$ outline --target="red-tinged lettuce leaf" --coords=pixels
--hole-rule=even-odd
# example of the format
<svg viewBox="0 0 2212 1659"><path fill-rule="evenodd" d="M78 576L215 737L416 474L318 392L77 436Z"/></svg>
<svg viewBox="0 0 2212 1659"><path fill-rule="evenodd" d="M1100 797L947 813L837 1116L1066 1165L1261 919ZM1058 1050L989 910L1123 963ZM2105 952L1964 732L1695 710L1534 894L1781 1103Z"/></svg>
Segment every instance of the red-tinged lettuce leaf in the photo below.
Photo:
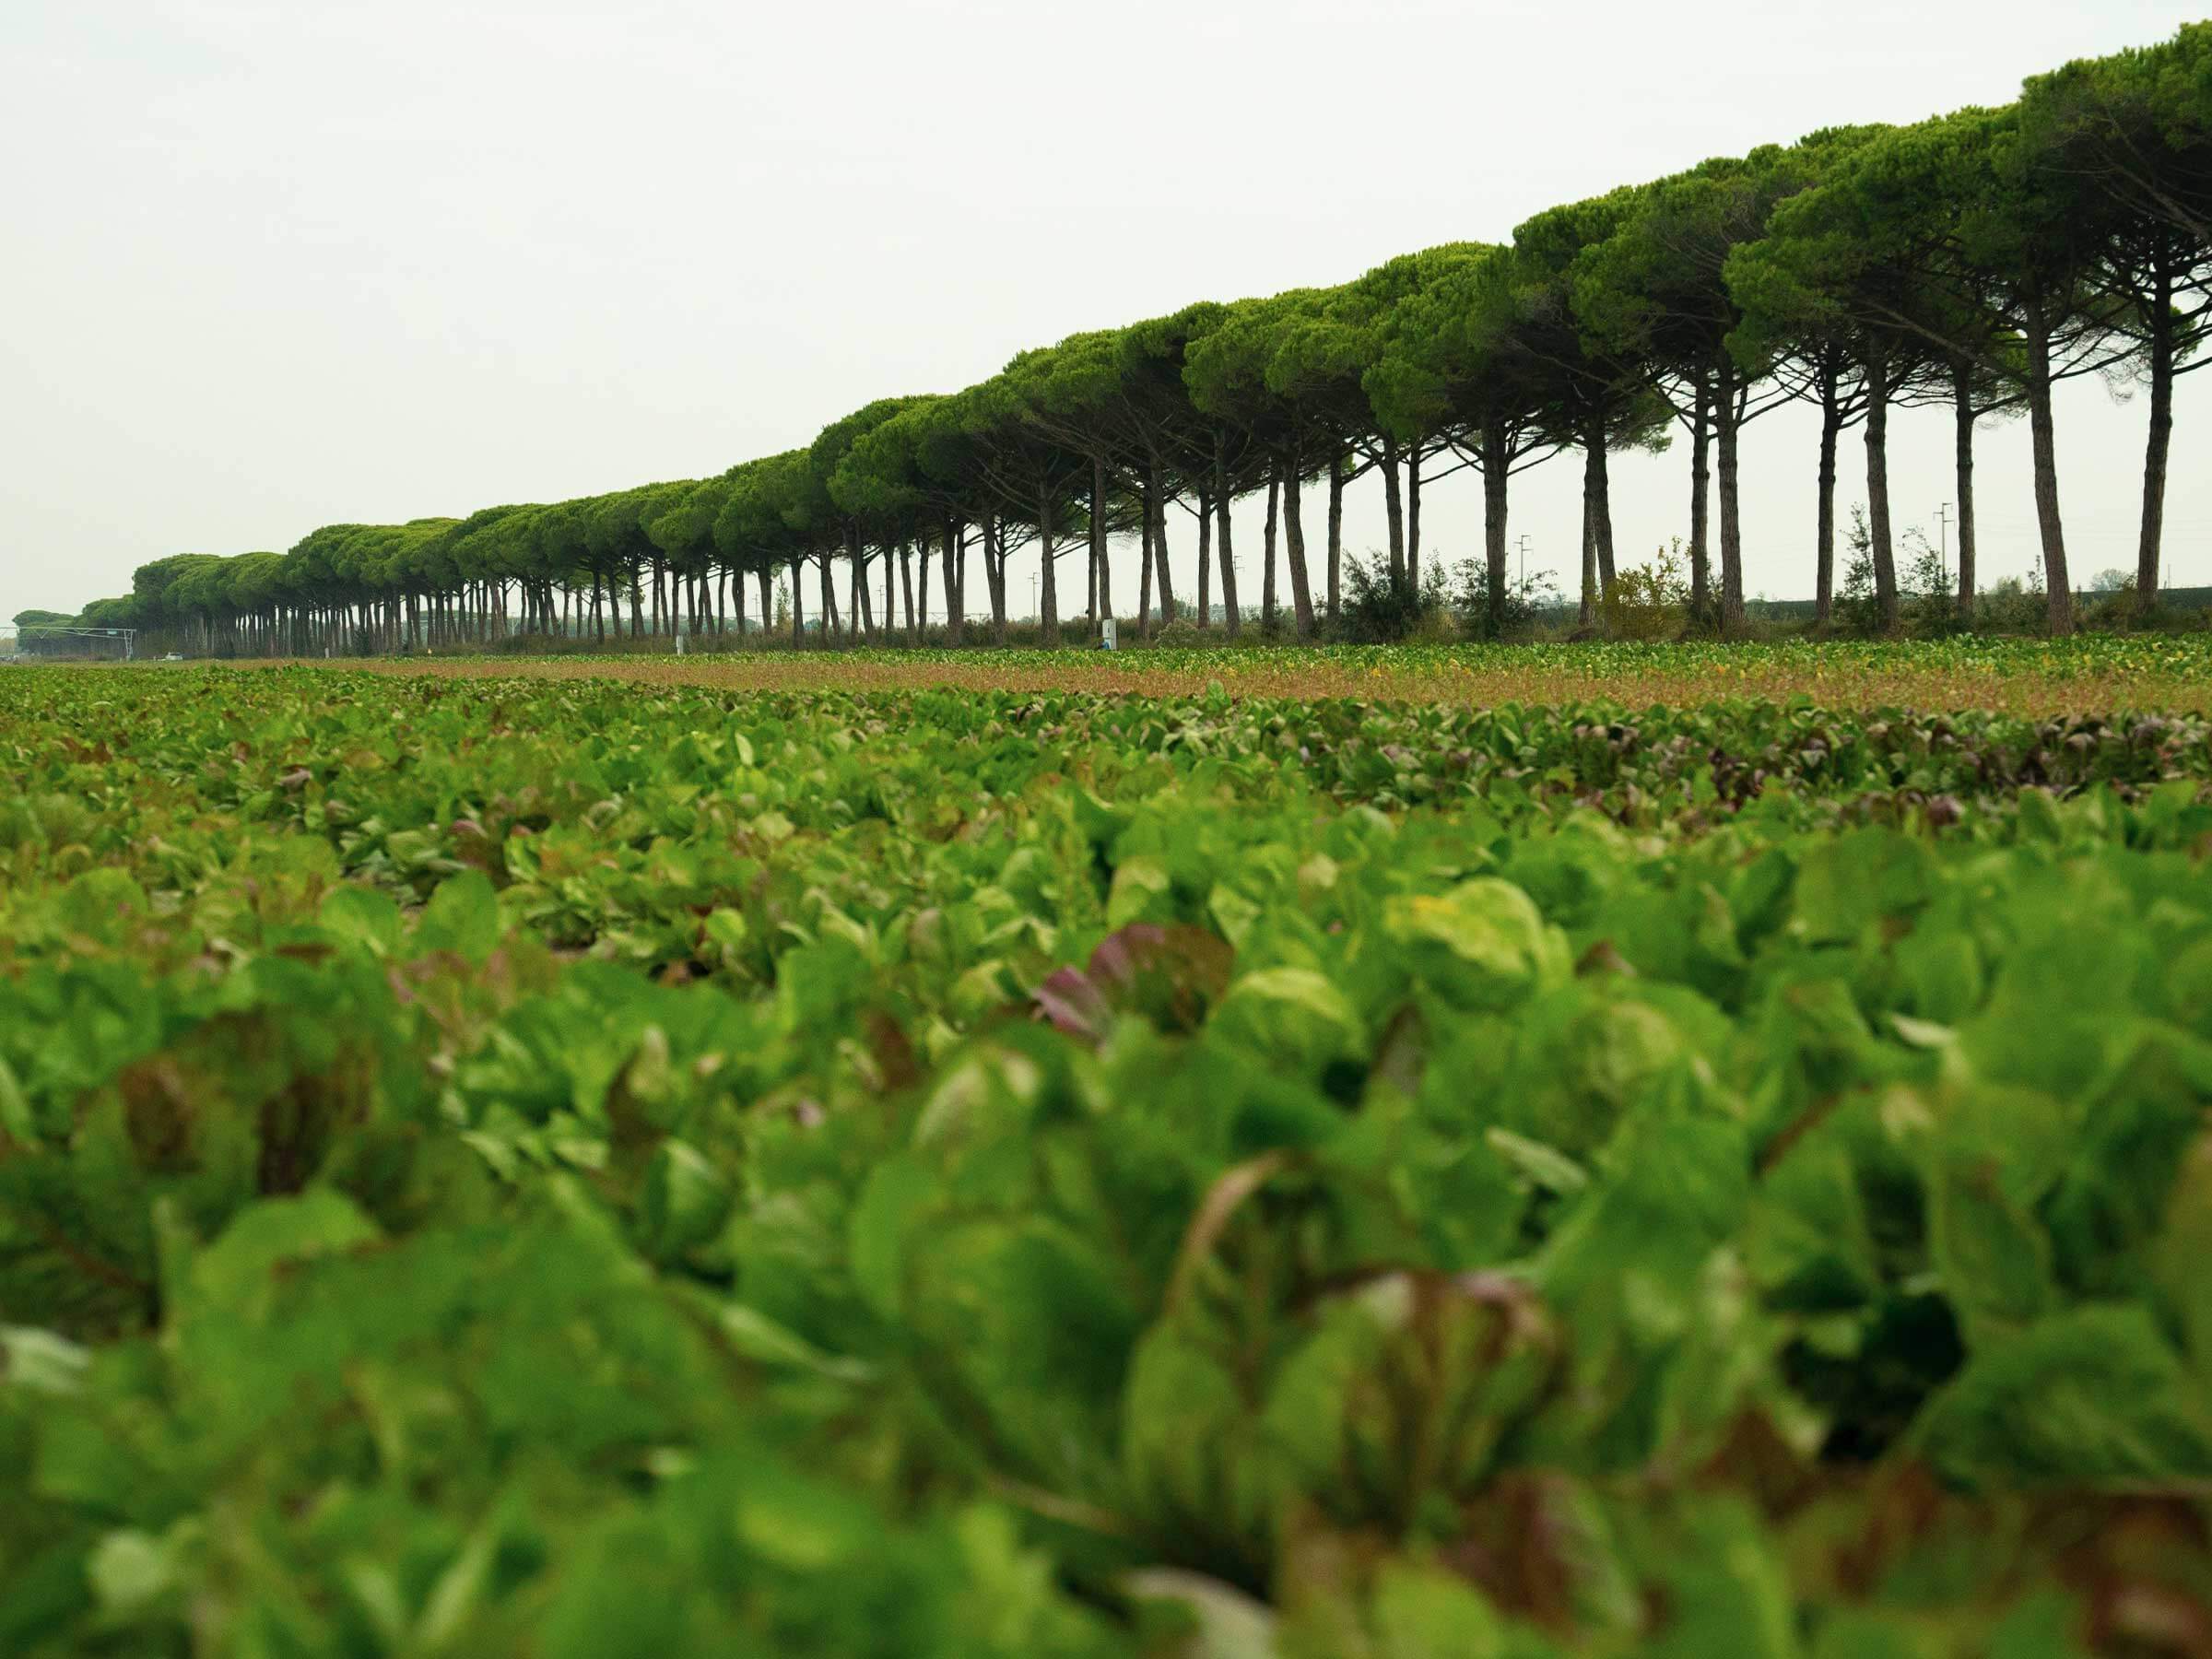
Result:
<svg viewBox="0 0 2212 1659"><path fill-rule="evenodd" d="M1034 995L1039 1015L1067 1034L1095 1042L1102 1038L1115 1015L1136 1015L1166 1033L1195 1031L1228 984L1234 953L1219 936L1195 927L1137 923L1121 928L1099 943L1083 971L1063 967L1048 978Z"/></svg>

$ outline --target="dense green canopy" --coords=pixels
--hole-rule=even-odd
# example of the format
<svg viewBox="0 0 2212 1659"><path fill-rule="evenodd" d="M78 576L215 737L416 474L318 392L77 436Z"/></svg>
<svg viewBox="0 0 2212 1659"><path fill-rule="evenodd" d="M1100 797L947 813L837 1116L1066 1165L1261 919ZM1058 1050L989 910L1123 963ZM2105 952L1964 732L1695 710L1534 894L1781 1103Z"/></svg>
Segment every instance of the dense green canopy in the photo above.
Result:
<svg viewBox="0 0 2212 1659"><path fill-rule="evenodd" d="M2137 592L2147 605L2159 587L2172 390L2212 321L2212 25L2187 25L2166 41L2031 78L2016 105L1960 112L1902 128L1833 128L1533 216L1499 245L1462 241L1394 258L1343 285L1213 303L1018 353L998 374L945 395L877 399L782 453L737 465L720 476L394 525L329 524L281 553L172 555L140 567L130 594L87 606L84 622L146 629L187 649L277 653L384 651L522 633L663 634L768 626L780 580L795 637L885 636L942 617L956 640L969 615L971 557L979 552L994 632L1004 637L1011 555L1035 543L1045 638L1076 613L1062 568L1080 558L1088 618L1111 602L1111 536L1133 533L1140 544L1140 622L1178 614L1167 545L1177 508L1199 531L1197 625L1242 617L1228 508L1238 496L1267 492L1260 615L1276 615L1278 513L1295 630L1308 636L1337 612L1344 489L1371 472L1382 476L1394 570L1418 583L1420 490L1429 463L1479 471L1486 495L1485 615L1503 626L1509 478L1521 468L1571 448L1584 465L1584 617L1615 582L1606 454L1689 434L1691 606L1725 633L1743 615L1737 435L1763 410L1802 399L1822 411L1815 582L1824 615L1831 586L1838 436L1863 424L1874 569L1884 618L1898 615L1887 492L1887 413L1900 403L1944 401L1956 416L1961 607L1973 600L1973 447L1979 419L2024 409L2033 436L2035 501L2053 632L2073 626L2051 386L2073 373L2134 373L2150 387ZM1326 484L1325 582L1308 560L1304 493ZM1708 580L1708 500L1718 487L1718 582ZM758 584L759 620L747 618L747 578Z"/></svg>

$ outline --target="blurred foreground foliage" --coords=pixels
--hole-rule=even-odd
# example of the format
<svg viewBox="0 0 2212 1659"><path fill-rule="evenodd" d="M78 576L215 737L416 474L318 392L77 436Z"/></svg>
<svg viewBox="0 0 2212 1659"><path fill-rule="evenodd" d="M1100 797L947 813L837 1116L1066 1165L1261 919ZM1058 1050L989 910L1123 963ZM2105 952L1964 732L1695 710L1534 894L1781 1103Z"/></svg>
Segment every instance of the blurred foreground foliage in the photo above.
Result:
<svg viewBox="0 0 2212 1659"><path fill-rule="evenodd" d="M1072 697L734 697L600 685L110 672L0 680L0 1651L4 1653L1180 1655L2186 1655L2211 1644L2212 886L2201 724L1835 715L1808 705L1482 712Z"/></svg>

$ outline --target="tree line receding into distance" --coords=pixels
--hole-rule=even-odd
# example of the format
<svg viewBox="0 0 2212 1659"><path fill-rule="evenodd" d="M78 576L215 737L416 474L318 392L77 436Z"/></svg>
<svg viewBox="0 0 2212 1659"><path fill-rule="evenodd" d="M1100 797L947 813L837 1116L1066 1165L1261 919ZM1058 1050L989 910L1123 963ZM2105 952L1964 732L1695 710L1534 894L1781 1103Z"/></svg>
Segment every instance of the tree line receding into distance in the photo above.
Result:
<svg viewBox="0 0 2212 1659"><path fill-rule="evenodd" d="M1690 610L1729 634L1745 621L1738 450L1746 424L1791 401L1819 408L1815 594L1821 622L1834 601L1835 490L1844 434L1864 441L1869 548L1880 621L1896 626L1900 590L1887 477L1888 418L1900 406L1944 404L1955 413L1958 606L1970 615L1976 592L1974 455L1979 421L2026 413L2050 632L2074 629L2052 389L2074 375L2129 375L2148 388L2136 603L2156 601L2175 377L2198 367L2212 295L2212 23L2158 43L2030 78L2018 101L1902 125L1836 128L1535 215L1501 243L1453 243L1392 259L1343 286L1210 303L1019 353L998 374L957 393L880 399L828 426L806 446L736 465L717 477L396 524L319 527L286 553L179 554L139 568L130 594L86 606L83 624L147 629L182 650L273 655L371 653L528 634L723 633L788 624L796 639L898 641L940 612L954 644L986 603L994 639L1006 635L1009 558L1035 546L1041 637L1054 642L1076 608L1062 584L1082 570L1081 616L1100 616L1117 541L1140 559L1139 626L1183 616L1233 637L1249 611L1310 639L1344 601L1344 494L1373 475L1383 494L1391 580L1420 583L1422 490L1461 468L1480 475L1486 512L1480 620L1494 637L1506 624L1509 482L1519 470L1571 451L1584 472L1581 613L1592 621L1616 584L1607 456L1688 440ZM1265 492L1257 596L1231 539L1230 503ZM1196 538L1195 594L1177 593L1167 554L1171 533ZM771 583L788 575L789 618L776 618Z"/></svg>

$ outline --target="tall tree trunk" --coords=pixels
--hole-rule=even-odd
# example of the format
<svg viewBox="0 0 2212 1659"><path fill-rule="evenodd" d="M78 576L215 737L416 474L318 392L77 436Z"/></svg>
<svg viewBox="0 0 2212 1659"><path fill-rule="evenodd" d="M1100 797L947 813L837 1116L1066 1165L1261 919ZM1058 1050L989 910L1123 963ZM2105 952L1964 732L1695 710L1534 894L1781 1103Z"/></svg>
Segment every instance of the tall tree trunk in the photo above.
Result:
<svg viewBox="0 0 2212 1659"><path fill-rule="evenodd" d="M1590 527L1596 562L1598 592L1602 598L1611 597L1616 579L1615 542L1610 509L1609 463L1605 418L1602 412L1594 418L1586 444Z"/></svg>
<svg viewBox="0 0 2212 1659"><path fill-rule="evenodd" d="M941 580L946 606L947 644L957 646L961 642L964 617L963 596L959 593L956 550L959 546L964 533L962 527L950 518L946 523L942 559ZM982 517L981 528L984 542L986 583L992 589L994 611L997 604L995 583L991 581L990 556L994 517L987 512Z"/></svg>
<svg viewBox="0 0 2212 1659"><path fill-rule="evenodd" d="M1148 507L1153 524L1152 546L1157 567L1160 620L1163 626L1174 621L1176 609L1167 535L1167 517L1168 491L1161 469L1155 464L1150 470L1147 482Z"/></svg>
<svg viewBox="0 0 2212 1659"><path fill-rule="evenodd" d="M830 554L825 549L818 556L819 568L821 604L820 618L823 648L828 649L834 645L836 633L841 624L832 579Z"/></svg>
<svg viewBox="0 0 2212 1659"><path fill-rule="evenodd" d="M1197 513L1199 535L1197 579L1197 612L1196 624L1201 629L1211 626L1213 501L1211 492L1202 488L1197 493Z"/></svg>
<svg viewBox="0 0 2212 1659"><path fill-rule="evenodd" d="M1217 441L1215 461L1216 477L1215 504L1226 637L1233 641L1239 635L1241 618L1232 541L1231 490L1221 442Z"/></svg>
<svg viewBox="0 0 2212 1659"><path fill-rule="evenodd" d="M898 568L904 605L909 646L919 644L920 640L914 597L912 554L911 543L901 539L899 549ZM887 621L891 601L887 594ZM924 579L926 585L926 572L924 569Z"/></svg>
<svg viewBox="0 0 2212 1659"><path fill-rule="evenodd" d="M1420 583L1420 538L1421 467L1424 457L1424 445L1417 441L1406 453L1406 575L1417 591Z"/></svg>
<svg viewBox="0 0 2212 1659"><path fill-rule="evenodd" d="M1824 626L1832 620L1834 547L1834 512L1838 447L1842 418L1839 389L1839 371L1832 360L1822 364L1820 382L1821 411L1817 491L1816 570L1816 623Z"/></svg>
<svg viewBox="0 0 2212 1659"><path fill-rule="evenodd" d="M1150 624L1152 584L1154 567L1152 539L1154 528L1149 500L1140 500L1140 588L1137 616L1137 634L1140 640L1148 636Z"/></svg>
<svg viewBox="0 0 2212 1659"><path fill-rule="evenodd" d="M1977 596L1976 531L1974 506L1974 435L1973 366L1961 357L1952 362L1957 527L1959 532L1957 604L1959 621L1970 626L1973 620Z"/></svg>
<svg viewBox="0 0 2212 1659"><path fill-rule="evenodd" d="M1603 441L1585 439L1584 449L1585 461L1582 507L1582 554L1578 611L1578 627L1588 628L1594 622L1600 595L1596 545L1596 508L1599 468L1604 453Z"/></svg>
<svg viewBox="0 0 2212 1659"><path fill-rule="evenodd" d="M2157 607L2159 592L2163 514L2171 430L2175 347L2171 300L2172 276L2161 258L2155 269L2149 338L2150 403L2144 475L2136 602L2136 616L2147 618Z"/></svg>
<svg viewBox="0 0 2212 1659"><path fill-rule="evenodd" d="M1110 618L1115 616L1115 604L1113 596L1112 540L1102 524L1097 533L1097 553L1099 571L1099 614L1101 618Z"/></svg>
<svg viewBox="0 0 2212 1659"><path fill-rule="evenodd" d="M1508 526L1509 441L1504 420L1493 418L1484 422L1482 432L1486 570L1486 636L1493 641L1503 638L1506 618L1508 558L1507 547Z"/></svg>
<svg viewBox="0 0 2212 1659"><path fill-rule="evenodd" d="M865 560L856 555L852 565L851 590L850 601L853 636L855 642L873 636L875 629L871 592L865 579Z"/></svg>
<svg viewBox="0 0 2212 1659"><path fill-rule="evenodd" d="M849 569L848 603L852 635L856 643L860 636L864 592L863 569L856 522L848 517L843 528L842 544Z"/></svg>
<svg viewBox="0 0 2212 1659"><path fill-rule="evenodd" d="M1007 533L1003 521L994 518L986 526L982 542L983 565L994 617L994 637L995 644L1006 645L1008 636L1008 608L1007 591L1009 553L1006 543Z"/></svg>
<svg viewBox="0 0 2212 1659"><path fill-rule="evenodd" d="M1279 461L1270 464L1267 501L1264 527L1263 629L1273 630L1277 612L1277 546L1281 482L1281 470Z"/></svg>
<svg viewBox="0 0 2212 1659"><path fill-rule="evenodd" d="M965 522L952 522L949 538L942 555L941 588L952 595L947 616L956 610L961 620L961 639L965 636L970 541ZM999 535L995 515L986 512L979 522L975 544L981 552L987 603L994 614L998 642L1004 643L1003 583L994 560Z"/></svg>
<svg viewBox="0 0 2212 1659"><path fill-rule="evenodd" d="M1742 407L1734 363L1724 352L1716 389L1715 455L1720 514L1722 595L1722 631L1724 637L1740 634L1744 618L1744 605L1738 468L1738 439Z"/></svg>
<svg viewBox="0 0 2212 1659"><path fill-rule="evenodd" d="M1712 615L1710 568L1709 517L1712 398L1709 383L1701 372L1695 383L1692 436L1689 554L1691 569L1691 610L1700 621Z"/></svg>
<svg viewBox="0 0 2212 1659"><path fill-rule="evenodd" d="M791 580L793 637L794 647L804 646L804 570L802 561L794 559L792 566Z"/></svg>
<svg viewBox="0 0 2212 1659"><path fill-rule="evenodd" d="M1094 456L1090 493L1088 535L1090 588L1088 616L1094 629L1112 604L1102 591L1106 560L1106 486L1105 465L1102 456Z"/></svg>
<svg viewBox="0 0 2212 1659"><path fill-rule="evenodd" d="M1053 507L1050 490L1041 486L1038 495L1039 515L1038 523L1041 566L1041 617L1042 642L1048 646L1058 645L1060 638L1056 581L1056 564Z"/></svg>
<svg viewBox="0 0 2212 1659"><path fill-rule="evenodd" d="M1890 392L1886 351L1877 347L1867 354L1866 373L1867 406L1864 439L1866 455L1870 552L1874 569L1880 629L1886 633L1896 631L1900 609L1887 469L1887 422Z"/></svg>
<svg viewBox="0 0 2212 1659"><path fill-rule="evenodd" d="M994 643L1004 646L1007 638L1006 552L1005 525L995 515L987 513L982 524L981 542L985 577L992 608ZM965 550L963 542L961 550L960 584L964 606Z"/></svg>
<svg viewBox="0 0 2212 1659"><path fill-rule="evenodd" d="M995 611L995 642L1003 646L1008 639L1008 594L1010 552L1007 528L1004 520L994 523L992 535L986 539L984 546L984 562L987 574L992 583Z"/></svg>
<svg viewBox="0 0 2212 1659"><path fill-rule="evenodd" d="M1402 579L1406 571L1405 524L1400 477L1400 453L1394 439L1384 438L1382 465L1385 491L1388 549L1392 572Z"/></svg>
<svg viewBox="0 0 2212 1659"><path fill-rule="evenodd" d="M1333 625L1336 622L1340 614L1343 509L1347 456L1341 449L1331 455L1327 514L1326 615Z"/></svg>
<svg viewBox="0 0 2212 1659"><path fill-rule="evenodd" d="M771 572L764 565L756 572L760 606L760 631L765 641L771 634L774 625Z"/></svg>
<svg viewBox="0 0 2212 1659"><path fill-rule="evenodd" d="M1283 468L1283 524L1296 634L1300 641L1312 638L1313 618L1302 516L1300 466L1299 456L1293 455Z"/></svg>
<svg viewBox="0 0 2212 1659"><path fill-rule="evenodd" d="M925 537L921 538L918 548L918 588L921 603L921 628L925 634L930 599L929 581L932 554L931 542ZM917 634L917 643L923 636Z"/></svg>
<svg viewBox="0 0 2212 1659"><path fill-rule="evenodd" d="M2074 630L2073 606L2057 486L2054 426L2052 406L2052 380L2049 320L2039 300L2025 307L2029 372L2028 379L2035 501L2042 550L2050 630L2053 637L2069 636Z"/></svg>

